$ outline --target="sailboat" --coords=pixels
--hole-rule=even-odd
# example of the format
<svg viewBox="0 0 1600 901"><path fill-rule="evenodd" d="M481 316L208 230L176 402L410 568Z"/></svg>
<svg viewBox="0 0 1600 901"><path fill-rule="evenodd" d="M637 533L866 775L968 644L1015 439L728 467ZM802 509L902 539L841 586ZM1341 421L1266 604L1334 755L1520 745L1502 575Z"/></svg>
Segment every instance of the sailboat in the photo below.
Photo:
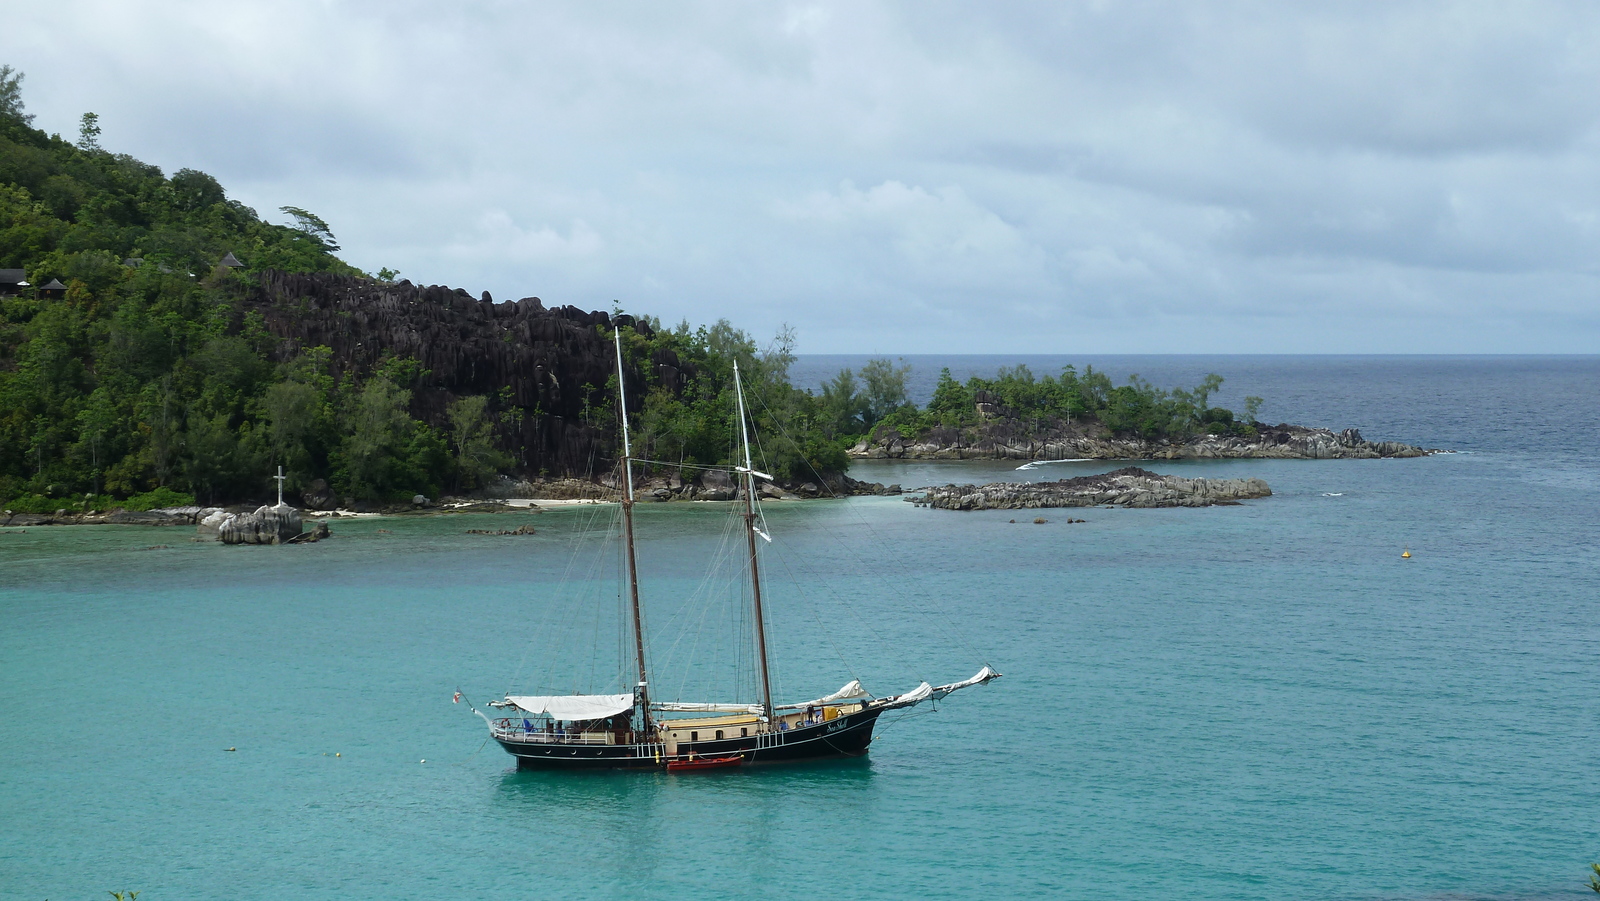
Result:
<svg viewBox="0 0 1600 901"><path fill-rule="evenodd" d="M742 765L859 756L867 752L880 715L902 710L1002 676L987 664L969 679L936 686L923 682L914 689L894 696L874 697L855 679L826 695L796 703L779 704L773 699L763 604L760 544L772 542L757 513L757 479L772 480L753 466L743 389L737 361L733 368L739 427L738 446L743 463L729 468L741 486L733 507L743 519L747 573L753 604L752 629L761 698L759 703L657 701L651 698L635 551L633 465L623 378L620 328L616 344L623 445L621 519L631 629L630 642L636 679L631 691L613 694L511 695L489 703L500 715L492 717L474 709L487 722L491 737L526 769L654 769L678 772Z"/></svg>

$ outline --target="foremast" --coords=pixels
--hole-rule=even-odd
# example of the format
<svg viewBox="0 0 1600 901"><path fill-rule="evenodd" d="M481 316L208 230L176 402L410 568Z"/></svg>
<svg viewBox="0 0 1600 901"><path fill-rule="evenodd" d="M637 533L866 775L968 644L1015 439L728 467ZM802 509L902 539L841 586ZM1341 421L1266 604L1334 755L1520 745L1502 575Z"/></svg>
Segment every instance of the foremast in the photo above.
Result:
<svg viewBox="0 0 1600 901"><path fill-rule="evenodd" d="M634 491L631 468L631 447L628 424L621 340L621 326L614 333L616 350L618 387L623 445L622 473L625 488L622 509L629 589L637 669L637 692L639 706L643 716L641 727L647 738L651 731L650 708L641 607L639 596L633 521Z"/></svg>
<svg viewBox="0 0 1600 901"><path fill-rule="evenodd" d="M764 721L770 726L773 720L774 710L771 691L756 537L760 533L765 540L771 540L757 529L754 503L755 481L757 474L752 465L746 413L738 363L735 359L733 369L738 409L743 465L735 468L743 477L746 533L753 598L755 634L762 685Z"/></svg>

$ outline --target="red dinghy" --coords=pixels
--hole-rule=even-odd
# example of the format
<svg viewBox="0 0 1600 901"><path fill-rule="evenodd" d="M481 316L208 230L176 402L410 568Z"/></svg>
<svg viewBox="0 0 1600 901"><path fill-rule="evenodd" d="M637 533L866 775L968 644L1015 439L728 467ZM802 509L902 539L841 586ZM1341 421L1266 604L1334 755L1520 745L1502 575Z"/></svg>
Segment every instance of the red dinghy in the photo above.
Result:
<svg viewBox="0 0 1600 901"><path fill-rule="evenodd" d="M720 768L743 765L744 759L740 754L726 757L706 758L694 758L674 760L669 761L666 767L669 772L691 771Z"/></svg>

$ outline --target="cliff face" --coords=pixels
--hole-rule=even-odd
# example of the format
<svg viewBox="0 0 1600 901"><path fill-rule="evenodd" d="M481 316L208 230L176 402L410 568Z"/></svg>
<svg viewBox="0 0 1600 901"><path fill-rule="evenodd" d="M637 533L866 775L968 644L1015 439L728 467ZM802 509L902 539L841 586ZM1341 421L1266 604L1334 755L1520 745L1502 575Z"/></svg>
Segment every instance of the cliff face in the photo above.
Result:
<svg viewBox="0 0 1600 901"><path fill-rule="evenodd" d="M466 394L496 397L509 388L508 402L494 401L495 412L521 411L519 427L499 426L496 440L501 449L513 455L518 469L528 474L585 475L604 470L615 453L616 436L611 418L586 415L589 410L615 401L605 387L616 367L614 346L594 328L614 326L606 312L586 312L574 307L546 309L537 297L495 304L486 292L477 300L460 289L384 283L348 276L267 273L245 299L245 309L259 313L278 342L275 361L290 360L304 349L321 345L330 347L339 377L364 378L384 356L411 357L429 372L413 388L411 415L437 428L448 429L447 405ZM651 362L653 382L678 392L687 375L671 352ZM630 397L643 397L645 373L633 367L624 373ZM648 329L628 316L617 316L615 324Z"/></svg>
<svg viewBox="0 0 1600 901"><path fill-rule="evenodd" d="M1422 448L1395 442L1369 442L1354 428L1335 433L1330 430L1282 424L1271 426L1258 424L1256 437L1200 435L1186 440L1146 440L1138 438L1108 437L1096 423L1067 423L1039 432L1026 429L1013 420L996 420L972 429L935 428L922 435L908 436L889 428L849 450L852 456L875 458L939 459L1012 459L1021 460L1076 459L1295 458L1309 459L1415 457L1430 453Z"/></svg>

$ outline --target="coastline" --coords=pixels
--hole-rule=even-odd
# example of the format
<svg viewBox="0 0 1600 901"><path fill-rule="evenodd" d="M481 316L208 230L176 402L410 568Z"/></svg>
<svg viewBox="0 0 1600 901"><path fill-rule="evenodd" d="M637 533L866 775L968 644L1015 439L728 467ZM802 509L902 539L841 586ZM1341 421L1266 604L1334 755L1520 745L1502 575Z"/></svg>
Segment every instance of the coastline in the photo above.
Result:
<svg viewBox="0 0 1600 901"><path fill-rule="evenodd" d="M862 460L938 462L1022 461L1016 470L1031 470L1041 464L1069 462L1128 462L1270 459L1405 459L1452 453L1443 449L1364 439L1358 429L1333 430L1289 425L1261 426L1250 436L1201 435L1182 441L1108 437L1077 426L1055 427L1045 439L1018 436L1015 421L997 420L969 430L936 428L912 440L891 427L849 449L849 457ZM502 476L497 483L469 498L446 496L434 502L418 494L411 503L362 503L348 498L341 506L321 506L333 499L323 483L318 492L307 492L297 512L308 520L469 513L540 512L542 508L620 502L621 491L615 479L518 479ZM215 513L250 513L256 503L225 506L163 508L139 512L123 510L69 512L63 508L48 514L0 512L0 528L58 525L196 526ZM634 497L641 502L726 501L736 499L737 491L724 474L709 470L687 480L675 475L637 478ZM845 474L831 474L815 482L769 483L759 490L764 500L803 500L865 495L898 496L908 492L899 485L855 480ZM947 484L911 489L918 493L976 487ZM1096 505L1064 502L1048 505ZM1157 479L1179 478L1147 473Z"/></svg>
<svg viewBox="0 0 1600 901"><path fill-rule="evenodd" d="M1393 441L1368 442L1354 427L1338 432L1283 423L1273 426L1256 424L1249 435L1199 435L1183 440L1107 436L1099 424L1059 423L1042 430L1028 429L1015 420L994 420L970 429L936 427L918 436L907 436L890 427L850 448L847 455L857 459L969 460L1000 459L1037 462L1107 460L1149 461L1195 459L1351 459L1414 458L1447 452Z"/></svg>

